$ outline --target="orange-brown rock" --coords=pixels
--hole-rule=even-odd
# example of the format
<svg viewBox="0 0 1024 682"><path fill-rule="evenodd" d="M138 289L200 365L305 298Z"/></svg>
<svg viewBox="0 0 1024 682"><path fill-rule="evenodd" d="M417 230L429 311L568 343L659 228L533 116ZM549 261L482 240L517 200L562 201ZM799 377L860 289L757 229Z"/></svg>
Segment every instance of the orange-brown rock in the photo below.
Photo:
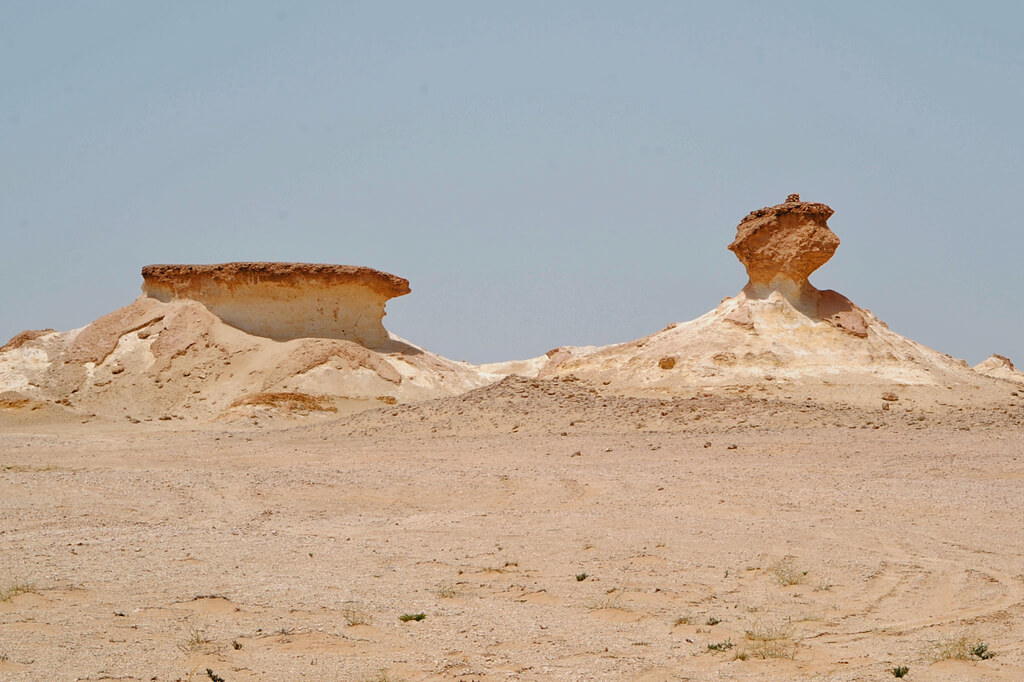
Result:
<svg viewBox="0 0 1024 682"><path fill-rule="evenodd" d="M831 258L840 243L838 238L827 225L827 220L835 212L823 203L801 202L798 194L790 194L784 203L750 212L738 225L736 238L729 246L746 268L749 280L743 291L746 298L752 300L764 300L781 294L798 310L813 319L823 321L838 329L863 338L868 334L868 320L863 311L841 294L830 290L820 291L808 282L808 276ZM741 304L726 318L730 321L752 329L748 307Z"/></svg>
<svg viewBox="0 0 1024 682"><path fill-rule="evenodd" d="M400 277L366 267L321 264L258 262L236 262L211 265L151 265L143 268L143 291L146 296L164 302L182 299L196 300L226 323L251 334L281 341L300 338L328 338L350 340L372 348L388 343L389 337L382 324L386 300L411 292L408 281Z"/></svg>
<svg viewBox="0 0 1024 682"><path fill-rule="evenodd" d="M743 264L753 285L769 285L779 278L790 280L799 287L805 283L809 275L831 258L840 243L838 237L827 227L827 219L835 212L828 206L821 203L801 202L797 194L792 194L781 204L753 211L739 223L735 240L728 247Z"/></svg>
<svg viewBox="0 0 1024 682"><path fill-rule="evenodd" d="M364 286L379 294L392 298L410 293L409 281L401 277L365 266L279 262L232 262L220 264L150 265L142 267L142 275L146 286L154 288L169 288L176 293L176 298L193 298L189 293L201 293L212 281L229 288L260 283L296 284L310 280L327 287L354 285Z"/></svg>
<svg viewBox="0 0 1024 682"><path fill-rule="evenodd" d="M50 333L57 331L49 328L41 330L26 330L19 333L10 339L7 343L0 347L0 353L5 351L12 350L22 347L26 343L33 340Z"/></svg>

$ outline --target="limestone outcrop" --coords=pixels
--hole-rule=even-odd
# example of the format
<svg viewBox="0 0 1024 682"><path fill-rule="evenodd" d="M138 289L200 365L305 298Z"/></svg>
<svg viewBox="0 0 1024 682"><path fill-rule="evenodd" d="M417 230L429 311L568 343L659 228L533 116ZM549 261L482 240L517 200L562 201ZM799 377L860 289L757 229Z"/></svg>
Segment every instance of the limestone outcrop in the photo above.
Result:
<svg viewBox="0 0 1024 682"><path fill-rule="evenodd" d="M83 328L64 332L45 330L21 333L0 349L0 394L10 394L0 409L35 409L40 405L72 415L142 421L212 419L228 414L291 410L344 411L457 394L485 384L492 379L473 366L443 358L389 333L382 325L386 300L409 293L408 280L365 267L286 263L230 263L218 265L154 265L143 268L143 294L128 305L103 316Z"/></svg>
<svg viewBox="0 0 1024 682"><path fill-rule="evenodd" d="M973 367L974 371L980 374L994 378L1002 379L1018 383L1024 384L1024 372L1017 370L1010 358L997 354L992 354L984 361Z"/></svg>
<svg viewBox="0 0 1024 682"><path fill-rule="evenodd" d="M388 334L382 325L387 300L410 293L408 280L367 267L318 264L263 262L235 262L212 265L150 265L143 268L143 291L146 296L165 302L184 299L197 301L226 323L250 334L280 341L302 338L329 338L353 341L368 347L377 347L388 342Z"/></svg>
<svg viewBox="0 0 1024 682"><path fill-rule="evenodd" d="M934 384L979 379L964 362L933 350L893 332L879 319L834 290L818 290L807 278L835 254L840 242L827 223L834 210L823 203L804 202L794 193L782 203L751 212L738 224L734 241L728 247L745 267L749 279L738 295L724 299L717 308L692 321L671 324L663 330L639 340L603 347L564 347L530 361L484 366L486 372L519 371L529 367L538 377L574 376L627 390L641 389L670 392L714 385L747 385L769 381L799 381L871 384L877 383Z"/></svg>

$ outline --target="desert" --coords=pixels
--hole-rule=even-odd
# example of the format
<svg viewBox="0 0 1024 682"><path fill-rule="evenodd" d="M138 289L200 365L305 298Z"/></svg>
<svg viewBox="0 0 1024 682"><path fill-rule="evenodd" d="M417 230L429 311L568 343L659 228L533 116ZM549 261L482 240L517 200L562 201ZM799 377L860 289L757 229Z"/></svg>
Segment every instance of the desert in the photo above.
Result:
<svg viewBox="0 0 1024 682"><path fill-rule="evenodd" d="M749 277L745 285L704 315L635 340L604 346L560 346L537 358L479 365L450 360L386 331L385 301L411 291L402 277L364 267L252 262L146 266L140 298L78 330L26 330L0 350L0 677L13 680L352 680L358 682L544 680L1024 680L1024 374L998 353L974 367L914 341L839 292L815 287L808 278L837 252L839 240L827 224L832 208L794 195L741 219L731 246Z"/></svg>

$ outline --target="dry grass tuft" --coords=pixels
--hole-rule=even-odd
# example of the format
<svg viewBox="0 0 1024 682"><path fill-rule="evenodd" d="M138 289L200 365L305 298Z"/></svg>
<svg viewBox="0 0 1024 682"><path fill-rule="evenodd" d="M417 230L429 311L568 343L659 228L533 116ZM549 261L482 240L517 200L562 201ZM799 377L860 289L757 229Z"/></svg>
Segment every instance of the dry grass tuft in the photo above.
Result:
<svg viewBox="0 0 1024 682"><path fill-rule="evenodd" d="M22 582L12 584L0 589L0 602L7 601L20 594L32 593L36 591L35 585L30 583Z"/></svg>
<svg viewBox="0 0 1024 682"><path fill-rule="evenodd" d="M786 586L790 586L800 584L804 579L808 571L803 571L797 568L793 557L787 556L770 566L768 570L772 573L781 585Z"/></svg>
<svg viewBox="0 0 1024 682"><path fill-rule="evenodd" d="M779 621L767 623L759 621L745 631L745 637L752 644L743 650L743 653L749 656L765 659L774 658L794 658L797 645L793 638L793 629L789 621Z"/></svg>
<svg viewBox="0 0 1024 682"><path fill-rule="evenodd" d="M384 670L382 670L371 676L364 678L364 682L404 682L403 678L391 676Z"/></svg>
<svg viewBox="0 0 1024 682"><path fill-rule="evenodd" d="M206 636L205 632L201 629L194 627L196 626L189 625L186 637L178 646L180 650L187 653L191 653L201 651L208 645L212 643L212 639Z"/></svg>
<svg viewBox="0 0 1024 682"><path fill-rule="evenodd" d="M586 607L591 610L613 609L624 610L628 610L623 604L620 595L613 593L608 593L588 603Z"/></svg>
<svg viewBox="0 0 1024 682"><path fill-rule="evenodd" d="M934 662L946 660L963 660L968 661L987 660L994 657L994 653L990 651L987 643L975 637L965 634L961 634L934 643L928 652L928 657Z"/></svg>
<svg viewBox="0 0 1024 682"><path fill-rule="evenodd" d="M371 620L370 616L363 608L356 604L351 604L341 609L341 613L346 622L347 626L351 627L370 624Z"/></svg>

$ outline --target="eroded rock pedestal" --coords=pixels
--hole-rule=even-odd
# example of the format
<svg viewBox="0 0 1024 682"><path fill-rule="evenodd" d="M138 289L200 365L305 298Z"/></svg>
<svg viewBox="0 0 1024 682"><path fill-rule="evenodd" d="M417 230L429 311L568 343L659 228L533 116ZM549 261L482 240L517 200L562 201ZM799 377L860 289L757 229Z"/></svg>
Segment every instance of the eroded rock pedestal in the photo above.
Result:
<svg viewBox="0 0 1024 682"><path fill-rule="evenodd" d="M798 194L790 194L784 203L750 212L738 225L736 238L729 246L747 270L749 280L742 293L745 298L753 300L770 299L773 295L783 297L803 314L860 337L866 337L868 330L868 320L865 314L843 295L831 290L820 291L810 284L807 278L833 256L841 241L826 224L835 211L823 203L801 202ZM731 320L744 325L751 325L750 306L740 305L732 315Z"/></svg>
<svg viewBox="0 0 1024 682"><path fill-rule="evenodd" d="M794 193L782 203L752 211L739 224L730 247L745 268L749 279L738 295L724 299L717 308L692 321L668 325L666 329L636 341L597 348L563 347L528 362L517 363L507 371L531 371L542 377L570 375L629 390L638 388L670 392L711 385L749 385L762 382L807 381L817 384L934 383L972 380L977 376L963 363L892 332L883 322L836 291L816 289L807 278L832 257L841 242L826 223L834 211L826 204L801 201Z"/></svg>
<svg viewBox="0 0 1024 682"><path fill-rule="evenodd" d="M750 212L738 225L736 238L728 247L745 266L752 286L772 286L773 281L784 280L800 285L806 283L809 275L830 259L839 245L839 238L827 227L827 220L835 211L823 203L801 202L798 194L790 194L784 203Z"/></svg>
<svg viewBox="0 0 1024 682"><path fill-rule="evenodd" d="M215 265L149 265L142 269L144 294L163 302L185 299L197 301L226 323L250 334L280 341L302 338L325 338L349 340L368 347L379 347L388 341L388 334L382 324L387 300L410 293L409 282L400 277L366 267L297 263L255 262L235 262Z"/></svg>
<svg viewBox="0 0 1024 682"><path fill-rule="evenodd" d="M78 329L62 333L51 330L22 333L0 349L0 403L30 410L41 405L79 415L136 420L174 420L234 416L239 412L351 410L460 393L488 382L475 367L438 356L390 334L382 325L387 300L410 292L408 280L369 268L357 266L243 262L214 265L151 265L143 268L143 294L133 302Z"/></svg>

